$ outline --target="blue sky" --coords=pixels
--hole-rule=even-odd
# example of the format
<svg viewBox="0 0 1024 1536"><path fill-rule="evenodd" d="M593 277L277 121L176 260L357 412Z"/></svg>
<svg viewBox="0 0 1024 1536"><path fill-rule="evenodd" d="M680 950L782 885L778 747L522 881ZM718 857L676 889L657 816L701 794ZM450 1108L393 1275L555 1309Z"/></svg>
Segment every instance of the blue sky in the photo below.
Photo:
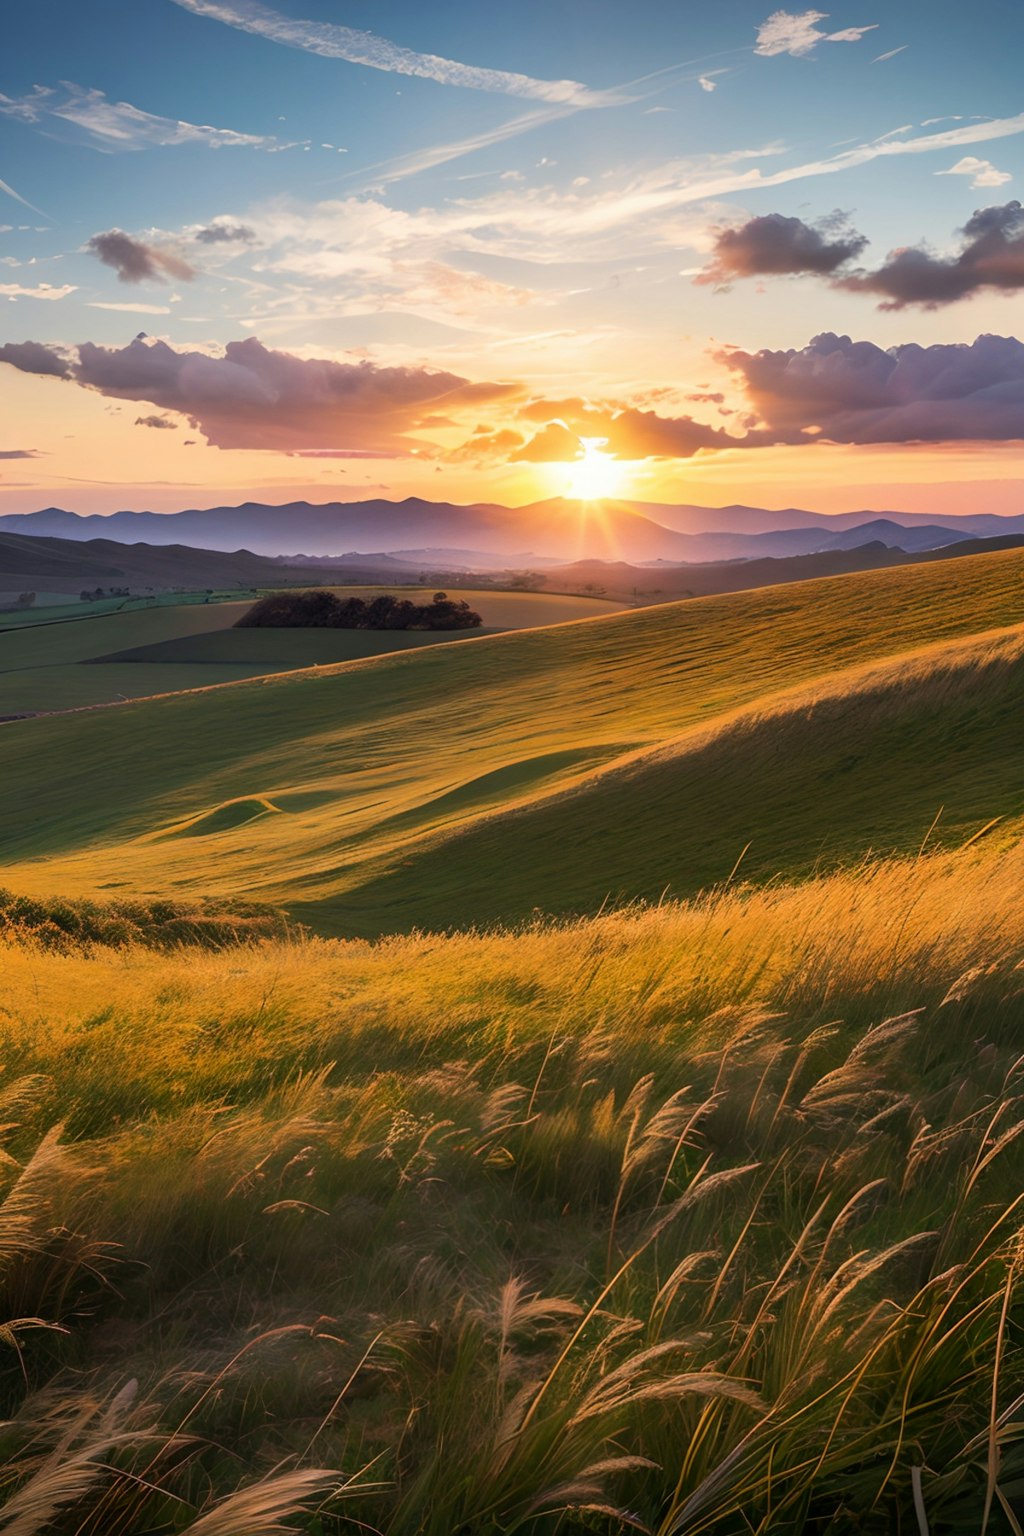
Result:
<svg viewBox="0 0 1024 1536"><path fill-rule="evenodd" d="M1012 2L847 4L829 14L760 4L537 0L510 6L233 0L40 0L6 17L0 87L0 368L0 508L24 511L49 499L102 511L129 504L171 507L233 496L423 494L523 500L572 488L575 462L598 455L611 490L665 500L878 501L913 506L984 478L1004 511L1016 506L1019 444L1011 419L1024 394L1015 351L966 350L987 332L1015 339L1024 284L1024 227L1012 209L1024 178L1023 10ZM876 397L855 400L851 379L867 359L878 378ZM993 227L962 233L976 209L1002 209ZM825 332L880 353L808 345ZM823 369L834 397L816 420L813 400ZM890 251L924 252L925 268L890 263ZM910 347L933 349L908 386ZM936 391L963 405L931 410Z"/></svg>

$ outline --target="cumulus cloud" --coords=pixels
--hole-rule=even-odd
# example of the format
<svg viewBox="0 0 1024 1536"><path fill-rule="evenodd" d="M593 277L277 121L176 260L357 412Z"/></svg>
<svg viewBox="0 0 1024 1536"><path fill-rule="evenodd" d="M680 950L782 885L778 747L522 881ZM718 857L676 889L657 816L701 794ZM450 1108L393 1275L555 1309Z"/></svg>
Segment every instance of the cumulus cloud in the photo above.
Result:
<svg viewBox="0 0 1024 1536"><path fill-rule="evenodd" d="M181 8L279 44L329 58L338 59L377 70L428 79L447 85L543 101L584 106L606 104L608 97L572 80L549 81L502 70L474 66L430 54L419 53L371 33L327 22L314 22L290 18L255 0L174 0Z"/></svg>
<svg viewBox="0 0 1024 1536"><path fill-rule="evenodd" d="M584 451L580 436L561 421L554 421L549 423L514 452L511 457L512 462L540 463L557 462L571 462L583 456Z"/></svg>
<svg viewBox="0 0 1024 1536"><path fill-rule="evenodd" d="M859 27L852 27L833 32L827 32L818 28L817 23L828 18L828 14L816 10L794 13L778 10L761 23L757 30L757 39L754 52L762 56L773 56L784 54L800 57L810 54L820 42L856 42L868 32L877 28L877 24Z"/></svg>
<svg viewBox="0 0 1024 1536"><path fill-rule="evenodd" d="M164 416L149 414L151 415L140 416L135 419L134 425L161 430L178 430L178 423Z"/></svg>
<svg viewBox="0 0 1024 1536"><path fill-rule="evenodd" d="M0 284L0 295L9 299L30 298L48 301L60 301L78 290L73 285L54 286L44 283L33 287L16 284Z"/></svg>
<svg viewBox="0 0 1024 1536"><path fill-rule="evenodd" d="M196 269L181 258L154 245L139 241L117 228L94 235L87 243L87 247L101 262L115 270L120 281L126 283L137 283L147 280L162 282L172 279L190 281L196 276Z"/></svg>
<svg viewBox="0 0 1024 1536"><path fill-rule="evenodd" d="M950 256L936 256L924 246L897 249L877 271L853 274L840 280L842 288L881 295L883 309L896 310L915 305L933 309L969 297L984 290L1008 293L1024 288L1024 210L1019 200L978 210L961 230L963 240L960 251Z"/></svg>
<svg viewBox="0 0 1024 1536"><path fill-rule="evenodd" d="M1000 186L1012 180L1011 174L997 169L990 161L973 156L965 156L947 170L935 172L936 175L956 175L969 176L971 189L977 189Z"/></svg>
<svg viewBox="0 0 1024 1536"><path fill-rule="evenodd" d="M715 238L712 261L694 281L722 285L737 277L807 273L830 274L860 253L868 243L864 236L849 228L840 213L811 226L798 218L773 213L751 218L739 227L722 229Z"/></svg>
<svg viewBox="0 0 1024 1536"><path fill-rule="evenodd" d="M1020 440L1024 433L1024 345L1017 338L982 335L969 345L898 345L886 350L866 341L855 342L848 336L824 332L800 350L724 351L720 359L741 377L751 402L765 425L760 441L782 443L824 441L853 444Z"/></svg>
<svg viewBox="0 0 1024 1536"><path fill-rule="evenodd" d="M62 348L29 340L21 343L7 343L0 346L0 363L7 363L22 372L64 379L71 378L71 363Z"/></svg>
<svg viewBox="0 0 1024 1536"><path fill-rule="evenodd" d="M937 255L924 245L895 249L876 270L854 270L851 264L868 243L865 237L845 224L841 214L813 225L777 214L761 215L716 236L712 261L694 280L721 286L736 278L775 274L809 274L829 277L836 288L881 296L883 310L896 310L915 305L935 309L986 290L1008 293L1024 288L1024 210L1018 200L977 210L962 229L960 249L949 255Z"/></svg>
<svg viewBox="0 0 1024 1536"><path fill-rule="evenodd" d="M385 456L403 454L423 445L411 436L437 408L471 407L515 394L516 386L489 382L473 383L455 374L418 367L379 367L369 362L347 363L319 357L306 358L268 348L255 337L229 343L219 357L197 350L176 350L164 342L140 336L123 348L107 347L87 342L70 349L30 342L0 345L0 361L26 372L66 379L109 398L142 402L186 416L212 446L224 449L264 449L280 451L335 449Z"/></svg>
<svg viewBox="0 0 1024 1536"><path fill-rule="evenodd" d="M466 442L446 456L451 460L478 463L487 463L507 458L521 448L525 441L521 432L509 428L490 431L476 431Z"/></svg>
<svg viewBox="0 0 1024 1536"><path fill-rule="evenodd" d="M248 148L272 152L294 146L281 143L275 136L242 133L231 129L202 125L151 114L129 103L109 101L102 91L63 82L60 88L36 86L30 94L16 99L0 94L0 116L8 116L30 124L37 124L51 117L71 123L85 132L94 147L107 151L134 150L155 146L202 145L211 148Z"/></svg>
<svg viewBox="0 0 1024 1536"><path fill-rule="evenodd" d="M584 441L600 441L605 452L622 459L689 458L701 450L744 446L744 440L689 417L667 417L625 402L605 402L597 406L578 400L543 401L532 401L520 414L533 422L545 421L545 426L511 455L511 462L572 462L584 455Z"/></svg>

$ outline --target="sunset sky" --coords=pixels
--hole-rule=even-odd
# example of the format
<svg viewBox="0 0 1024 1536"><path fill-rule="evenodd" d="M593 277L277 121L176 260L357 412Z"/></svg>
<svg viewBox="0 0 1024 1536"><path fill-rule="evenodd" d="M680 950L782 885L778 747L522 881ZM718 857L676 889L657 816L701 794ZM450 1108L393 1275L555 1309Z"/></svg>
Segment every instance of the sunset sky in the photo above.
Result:
<svg viewBox="0 0 1024 1536"><path fill-rule="evenodd" d="M521 503L561 494L628 496L647 501L946 511L1024 511L1024 214L1017 200L1024 189L1024 9L1017 0L850 0L827 13L732 0L519 0L514 6L401 0L35 0L5 13L0 85L0 511L179 509L235 501L383 497Z"/></svg>

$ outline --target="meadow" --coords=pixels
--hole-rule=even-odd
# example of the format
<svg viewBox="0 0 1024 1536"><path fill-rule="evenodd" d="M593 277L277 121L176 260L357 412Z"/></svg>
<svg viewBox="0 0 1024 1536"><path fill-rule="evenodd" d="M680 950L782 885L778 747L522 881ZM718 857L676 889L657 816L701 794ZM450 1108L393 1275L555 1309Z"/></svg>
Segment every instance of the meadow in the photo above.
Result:
<svg viewBox="0 0 1024 1536"><path fill-rule="evenodd" d="M1014 660L1024 605L1024 553L1014 551L684 602L330 665L96 711L23 721L0 733L0 768L8 793L0 807L6 883L33 894L235 898L239 893L285 907L320 932L368 936L401 928L521 919L535 910L581 915L611 901L690 894L726 878L749 842L743 874L804 876L872 850L897 854L916 850L940 810L932 841L954 848L1000 817L999 836L1010 836L1024 809L1017 770L1020 669Z"/></svg>
<svg viewBox="0 0 1024 1536"><path fill-rule="evenodd" d="M5 725L1 732L0 891L0 1533L4 1536L338 1536L351 1530L390 1536L827 1536L1018 1536L1024 1526L1024 1054L1024 792L1020 772L1024 554L1007 552L612 614Z"/></svg>
<svg viewBox="0 0 1024 1536"><path fill-rule="evenodd" d="M696 901L504 931L343 943L294 936L215 951L79 944L11 931L4 942L2 1281L5 1307L0 1528L11 1535L190 1532L194 1536L377 1531L389 1536L527 1533L1015 1532L1024 1503L1022 1312L1021 854L972 852L869 865L797 885L728 887Z"/></svg>

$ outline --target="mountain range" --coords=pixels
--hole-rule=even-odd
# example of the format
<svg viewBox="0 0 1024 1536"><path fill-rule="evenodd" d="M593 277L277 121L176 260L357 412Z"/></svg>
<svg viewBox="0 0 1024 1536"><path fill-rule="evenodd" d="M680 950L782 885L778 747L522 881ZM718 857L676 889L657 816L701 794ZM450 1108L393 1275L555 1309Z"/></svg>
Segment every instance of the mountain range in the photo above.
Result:
<svg viewBox="0 0 1024 1536"><path fill-rule="evenodd" d="M0 516L0 532L82 541L100 538L126 543L173 544L229 552L245 549L260 556L292 559L387 554L414 563L473 569L561 564L583 559L672 564L795 556L857 547L874 542L909 551L942 547L961 540L1024 532L1024 514L1004 517L987 514L931 520L919 514L865 511L834 516L797 509L778 511L740 506L717 508L621 501L585 503L556 499L514 508L484 503L467 506L411 498L398 502L377 499L359 502L314 504L302 501L279 506L253 503L169 513L121 511L106 516L77 514L58 508Z"/></svg>

